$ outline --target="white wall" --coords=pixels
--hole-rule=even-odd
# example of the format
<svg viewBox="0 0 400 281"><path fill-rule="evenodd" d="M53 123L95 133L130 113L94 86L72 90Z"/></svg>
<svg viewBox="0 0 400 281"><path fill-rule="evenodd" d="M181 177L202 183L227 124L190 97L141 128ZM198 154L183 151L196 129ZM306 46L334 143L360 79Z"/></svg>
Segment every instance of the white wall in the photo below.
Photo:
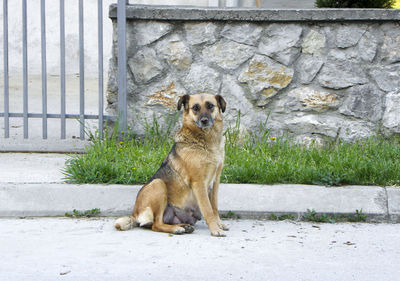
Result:
<svg viewBox="0 0 400 281"><path fill-rule="evenodd" d="M8 0L9 62L9 71L10 75L22 74L22 0ZM53 75L59 75L60 71L60 37L59 0L48 0L46 3L46 22L47 68L48 74ZM79 17L78 0L65 0L65 6L66 70L67 74L79 73ZM85 73L88 76L96 76L98 67L97 63L98 59L97 38L97 0L85 0L84 5ZM28 69L29 75L36 75L41 73L41 47L40 0L27 0L28 28ZM108 60L111 54L112 38L112 26L111 21L108 17L108 8L111 3L115 3L117 0L103 0L103 15L104 23L103 27L104 41L104 68L107 72L108 66ZM207 5L209 0L131 0L130 3L162 5L170 4L179 5ZM0 0L0 75L3 75L3 1Z"/></svg>

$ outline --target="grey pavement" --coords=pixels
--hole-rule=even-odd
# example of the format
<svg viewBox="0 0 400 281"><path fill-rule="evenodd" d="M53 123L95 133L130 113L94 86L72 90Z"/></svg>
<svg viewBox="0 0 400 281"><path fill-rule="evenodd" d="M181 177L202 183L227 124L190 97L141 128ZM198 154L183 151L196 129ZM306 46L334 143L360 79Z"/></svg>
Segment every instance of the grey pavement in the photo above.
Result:
<svg viewBox="0 0 400 281"><path fill-rule="evenodd" d="M400 258L399 224L377 224L353 223L321 224L298 222L276 222L257 220L224 220L230 227L226 237L218 238L210 236L206 226L203 222L197 223L195 233L184 235L171 235L138 228L123 232L113 230L113 218L87 219L50 218L21 219L4 219L0 220L0 277L1 281L48 280L166 280L218 280L250 280L340 280L387 281L398 280L400 269L397 262Z"/></svg>

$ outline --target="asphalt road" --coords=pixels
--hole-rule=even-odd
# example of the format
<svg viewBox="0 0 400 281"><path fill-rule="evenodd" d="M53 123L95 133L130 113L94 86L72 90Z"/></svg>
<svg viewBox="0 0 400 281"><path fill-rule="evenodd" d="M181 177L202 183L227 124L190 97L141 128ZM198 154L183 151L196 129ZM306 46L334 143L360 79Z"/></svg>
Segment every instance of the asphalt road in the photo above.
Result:
<svg viewBox="0 0 400 281"><path fill-rule="evenodd" d="M287 221L279 222L247 220L225 221L231 229L224 238L211 237L207 227L202 223L198 224L194 233L180 236L154 232L139 228L124 232L118 232L113 229L113 218L85 219L53 218L37 218L33 219L0 219L0 280L151 280L325 280L396 280L400 275L400 268L398 264L400 253L399 225L391 224L361 224L357 223L331 224L321 224Z"/></svg>

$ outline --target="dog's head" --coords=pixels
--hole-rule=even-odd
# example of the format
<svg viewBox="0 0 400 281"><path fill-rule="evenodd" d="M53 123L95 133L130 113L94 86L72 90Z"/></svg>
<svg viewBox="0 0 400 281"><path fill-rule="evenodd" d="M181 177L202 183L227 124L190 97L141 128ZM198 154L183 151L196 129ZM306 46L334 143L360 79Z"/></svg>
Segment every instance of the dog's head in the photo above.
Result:
<svg viewBox="0 0 400 281"><path fill-rule="evenodd" d="M220 95L202 94L197 94L195 95L185 95L180 98L177 105L177 109L179 110L184 106L184 120L188 119L195 123L199 129L211 128L216 120L222 120L221 112L225 112L226 107L226 103L224 99Z"/></svg>

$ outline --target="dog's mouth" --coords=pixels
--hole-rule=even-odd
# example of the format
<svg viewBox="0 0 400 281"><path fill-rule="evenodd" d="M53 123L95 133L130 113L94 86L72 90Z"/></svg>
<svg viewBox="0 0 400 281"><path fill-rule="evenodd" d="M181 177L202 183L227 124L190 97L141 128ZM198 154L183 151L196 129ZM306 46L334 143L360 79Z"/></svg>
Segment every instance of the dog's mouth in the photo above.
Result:
<svg viewBox="0 0 400 281"><path fill-rule="evenodd" d="M201 114L197 120L196 123L197 126L202 129L207 128L213 127L212 126L214 122L213 118L208 114Z"/></svg>

